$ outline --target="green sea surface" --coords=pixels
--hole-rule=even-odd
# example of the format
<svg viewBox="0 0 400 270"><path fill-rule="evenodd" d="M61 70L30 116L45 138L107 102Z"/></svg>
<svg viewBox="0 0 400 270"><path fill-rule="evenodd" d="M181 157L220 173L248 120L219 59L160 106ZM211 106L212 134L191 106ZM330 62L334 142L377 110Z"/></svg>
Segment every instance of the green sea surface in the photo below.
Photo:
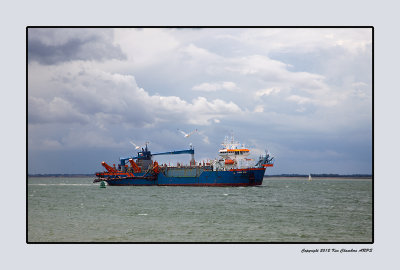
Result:
<svg viewBox="0 0 400 270"><path fill-rule="evenodd" d="M287 243L302 242L373 242L372 179L350 179L322 178L311 181L301 178L265 178L262 186L248 187L176 187L160 186L140 187L126 186L99 188L99 183L93 184L91 177L74 178L62 177L29 177L27 188L27 242L34 242L219 242L283 242Z"/></svg>

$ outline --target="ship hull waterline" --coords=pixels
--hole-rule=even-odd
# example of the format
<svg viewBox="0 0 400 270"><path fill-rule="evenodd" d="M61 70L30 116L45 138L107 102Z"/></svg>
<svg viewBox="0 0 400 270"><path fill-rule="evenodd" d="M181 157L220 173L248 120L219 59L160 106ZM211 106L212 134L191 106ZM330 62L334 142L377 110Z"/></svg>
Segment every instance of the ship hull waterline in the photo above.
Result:
<svg viewBox="0 0 400 270"><path fill-rule="evenodd" d="M217 187L238 186L255 186L262 185L265 169L266 168L249 168L247 169L225 171L203 171L197 176L170 176L160 173L155 177L147 178L142 175L138 175L135 177L125 177L121 178L117 176L110 175L106 178L101 179L104 181L110 186L213 186Z"/></svg>

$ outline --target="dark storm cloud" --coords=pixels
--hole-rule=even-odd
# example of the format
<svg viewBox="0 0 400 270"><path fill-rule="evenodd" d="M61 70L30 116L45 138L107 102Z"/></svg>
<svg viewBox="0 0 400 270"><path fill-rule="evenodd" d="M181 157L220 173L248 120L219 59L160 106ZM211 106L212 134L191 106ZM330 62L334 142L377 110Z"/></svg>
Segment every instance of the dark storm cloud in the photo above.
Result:
<svg viewBox="0 0 400 270"><path fill-rule="evenodd" d="M37 61L42 64L50 65L73 60L98 60L100 61L108 59L126 59L126 56L119 47L112 44L112 39L107 37L113 33L111 32L102 32L98 29L93 30L93 32L84 32L77 30L74 36L68 35L68 33L64 36L56 35L52 32L56 31L60 32L60 29L29 29L28 38L28 61Z"/></svg>

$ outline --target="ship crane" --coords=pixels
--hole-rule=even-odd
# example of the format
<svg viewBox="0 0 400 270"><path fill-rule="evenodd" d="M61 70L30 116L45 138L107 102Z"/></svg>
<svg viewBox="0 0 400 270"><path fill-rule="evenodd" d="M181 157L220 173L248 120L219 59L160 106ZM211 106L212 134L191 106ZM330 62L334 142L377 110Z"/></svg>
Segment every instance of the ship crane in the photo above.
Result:
<svg viewBox="0 0 400 270"><path fill-rule="evenodd" d="M140 151L136 157L121 157L120 159L120 163L121 167L125 167L126 162L132 159L132 161L136 159L139 160L151 160L152 155L153 156L160 155L168 155L187 154L191 154L191 164L194 164L194 149L191 145L190 149L184 150L171 151L167 152L156 153L152 154L148 149L147 144L146 144L145 148Z"/></svg>
<svg viewBox="0 0 400 270"><path fill-rule="evenodd" d="M258 167L272 167L274 165L273 161L274 157L270 156L270 155L267 150L265 156L261 156L259 160L256 164L255 166Z"/></svg>
<svg viewBox="0 0 400 270"><path fill-rule="evenodd" d="M183 150L174 151L159 153L152 154L152 156L159 155L169 155L186 154L191 154L191 159L190 164L193 165L195 164L194 154L194 150L191 146L191 149Z"/></svg>
<svg viewBox="0 0 400 270"><path fill-rule="evenodd" d="M134 159L129 159L129 161L135 173L137 173L141 172L141 168L132 160Z"/></svg>
<svg viewBox="0 0 400 270"><path fill-rule="evenodd" d="M107 171L113 173L118 171L113 167L110 166L105 162L104 161L101 163L104 168L105 166L105 168Z"/></svg>

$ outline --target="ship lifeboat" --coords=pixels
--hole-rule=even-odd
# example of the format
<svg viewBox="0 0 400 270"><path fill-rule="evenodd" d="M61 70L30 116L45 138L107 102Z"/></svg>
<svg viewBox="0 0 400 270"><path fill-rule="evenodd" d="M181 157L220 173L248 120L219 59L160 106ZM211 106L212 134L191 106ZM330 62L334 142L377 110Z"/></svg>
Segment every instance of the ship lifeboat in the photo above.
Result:
<svg viewBox="0 0 400 270"><path fill-rule="evenodd" d="M234 164L234 160L228 159L226 159L225 162L226 165L229 165Z"/></svg>

